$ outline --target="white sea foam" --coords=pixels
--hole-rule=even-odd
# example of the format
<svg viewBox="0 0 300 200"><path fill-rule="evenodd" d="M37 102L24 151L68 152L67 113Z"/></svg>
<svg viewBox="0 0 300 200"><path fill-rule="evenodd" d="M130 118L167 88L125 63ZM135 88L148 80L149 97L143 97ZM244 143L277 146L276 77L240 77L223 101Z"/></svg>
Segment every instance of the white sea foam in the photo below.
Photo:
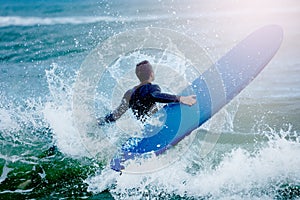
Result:
<svg viewBox="0 0 300 200"><path fill-rule="evenodd" d="M289 183L299 185L300 175L300 161L299 157L300 153L300 148L299 137L290 130L277 132L272 129L270 132L272 136L266 144L255 151L251 152L239 146L228 153L225 153L218 164L214 166L209 157L196 160L191 158L197 157L197 152L191 152L183 158L172 165L159 171L147 174L124 174L117 176L114 171L108 172L108 169L103 173L90 178L85 181L89 184L89 190L95 193L108 189L118 199L138 199L147 197L154 198L163 197L168 194L193 197L209 197L213 199L274 199L277 191L284 184ZM187 169L197 164L203 167L192 173ZM294 135L296 139L292 140L285 139L289 135Z"/></svg>
<svg viewBox="0 0 300 200"><path fill-rule="evenodd" d="M25 26L46 25L71 24L87 24L101 22L122 22L139 21L143 21L154 20L158 18L154 16L150 16L141 18L137 17L133 18L134 17L121 17L99 16L82 16L60 17L35 17L7 16L0 16L0 27L15 26ZM160 19L162 18L160 15Z"/></svg>

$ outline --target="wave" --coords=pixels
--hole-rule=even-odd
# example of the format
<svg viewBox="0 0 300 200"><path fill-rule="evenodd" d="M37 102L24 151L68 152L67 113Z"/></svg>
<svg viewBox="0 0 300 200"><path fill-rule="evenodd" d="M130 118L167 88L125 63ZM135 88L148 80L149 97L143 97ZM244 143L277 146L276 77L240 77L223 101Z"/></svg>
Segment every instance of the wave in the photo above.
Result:
<svg viewBox="0 0 300 200"><path fill-rule="evenodd" d="M26 104L17 105L10 103L5 94L1 93L0 100L0 133L3 149L0 155L0 159L4 160L3 168L0 181L4 189L0 195L16 195L16 193L27 193L31 198L43 192L53 193L53 186L55 186L55 193L59 194L68 192L83 195L88 194L79 188L84 184L90 194L95 196L108 191L115 199L146 199L151 198L172 199L184 197L188 199L275 199L284 199L284 195L291 195L294 186L297 193L300 185L299 157L300 149L300 135L289 126L287 130L277 130L258 131L255 136L251 133L244 135L234 132L221 135L215 148L210 154L203 156L200 137L195 142L186 153L173 163L160 170L151 173L135 174L124 173L120 176L109 168L102 168L102 162L92 163L98 171L94 175L92 164L80 158L92 157L81 140L83 135L79 135L72 121L72 93L73 79L66 76L60 65L53 63L50 70L46 70L46 79L48 84L49 96L45 102L24 100ZM43 150L48 149L50 143L56 145L62 156L51 156L42 159L38 154ZM85 141L88 145L97 147L100 153L96 156L92 155L98 160L106 157L109 152L96 141ZM27 178L26 174L39 174L36 179ZM16 177L11 174L22 174L26 175L11 179L7 177ZM229 112L230 119L234 118L236 112ZM47 136L48 123L51 130ZM43 190L35 185L44 185ZM70 162L70 157L78 160ZM204 130L197 135L204 135ZM19 163L20 167L11 164ZM67 177L64 173L60 171L68 172ZM83 179L83 183L76 180ZM26 127L31 126L33 131ZM61 189L57 186L63 185ZM295 197L299 197L296 192ZM26 171L28 168L33 170Z"/></svg>
<svg viewBox="0 0 300 200"><path fill-rule="evenodd" d="M47 25L72 24L76 25L81 24L88 24L102 22L121 22L142 21L157 20L157 16L137 17L121 17L99 16L82 16L60 17L33 17L11 16L0 16L0 27L19 26L30 26L43 25ZM158 17L161 19L162 17L163 16Z"/></svg>

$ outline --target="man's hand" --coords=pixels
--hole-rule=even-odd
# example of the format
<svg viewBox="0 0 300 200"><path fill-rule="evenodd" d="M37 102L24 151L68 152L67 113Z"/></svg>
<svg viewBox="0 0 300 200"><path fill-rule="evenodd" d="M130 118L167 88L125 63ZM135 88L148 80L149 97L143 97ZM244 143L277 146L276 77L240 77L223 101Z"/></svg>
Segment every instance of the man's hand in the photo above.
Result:
<svg viewBox="0 0 300 200"><path fill-rule="evenodd" d="M179 98L180 103L182 103L190 106L194 105L197 101L196 99L196 95L191 95L189 96L180 96L180 100Z"/></svg>
<svg viewBox="0 0 300 200"><path fill-rule="evenodd" d="M107 124L108 123L115 122L116 120L113 113L111 113L109 114L104 117L97 118L97 123L99 126L103 126Z"/></svg>
<svg viewBox="0 0 300 200"><path fill-rule="evenodd" d="M100 117L102 118L97 118L97 123L99 126L103 126L107 123L105 119L105 117Z"/></svg>

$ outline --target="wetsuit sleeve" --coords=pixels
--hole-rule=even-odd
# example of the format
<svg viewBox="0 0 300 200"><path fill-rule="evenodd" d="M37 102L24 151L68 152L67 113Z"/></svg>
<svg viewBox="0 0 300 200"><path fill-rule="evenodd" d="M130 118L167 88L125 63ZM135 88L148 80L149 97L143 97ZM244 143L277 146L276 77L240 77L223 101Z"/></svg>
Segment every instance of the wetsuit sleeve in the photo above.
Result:
<svg viewBox="0 0 300 200"><path fill-rule="evenodd" d="M157 85L152 85L151 96L154 100L156 102L164 103L179 102L179 96L174 95L165 93L161 93L161 90L159 86Z"/></svg>

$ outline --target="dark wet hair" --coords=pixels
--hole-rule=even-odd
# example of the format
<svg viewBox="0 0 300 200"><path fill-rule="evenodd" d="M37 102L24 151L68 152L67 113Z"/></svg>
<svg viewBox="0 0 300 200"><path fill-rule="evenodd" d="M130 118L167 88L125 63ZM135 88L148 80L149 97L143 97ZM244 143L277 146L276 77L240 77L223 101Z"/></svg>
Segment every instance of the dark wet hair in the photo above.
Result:
<svg viewBox="0 0 300 200"><path fill-rule="evenodd" d="M148 62L150 61L145 60L141 62L136 65L136 69L135 72L137 76L141 82L144 81L148 80L150 78L151 74L153 71L152 65Z"/></svg>

